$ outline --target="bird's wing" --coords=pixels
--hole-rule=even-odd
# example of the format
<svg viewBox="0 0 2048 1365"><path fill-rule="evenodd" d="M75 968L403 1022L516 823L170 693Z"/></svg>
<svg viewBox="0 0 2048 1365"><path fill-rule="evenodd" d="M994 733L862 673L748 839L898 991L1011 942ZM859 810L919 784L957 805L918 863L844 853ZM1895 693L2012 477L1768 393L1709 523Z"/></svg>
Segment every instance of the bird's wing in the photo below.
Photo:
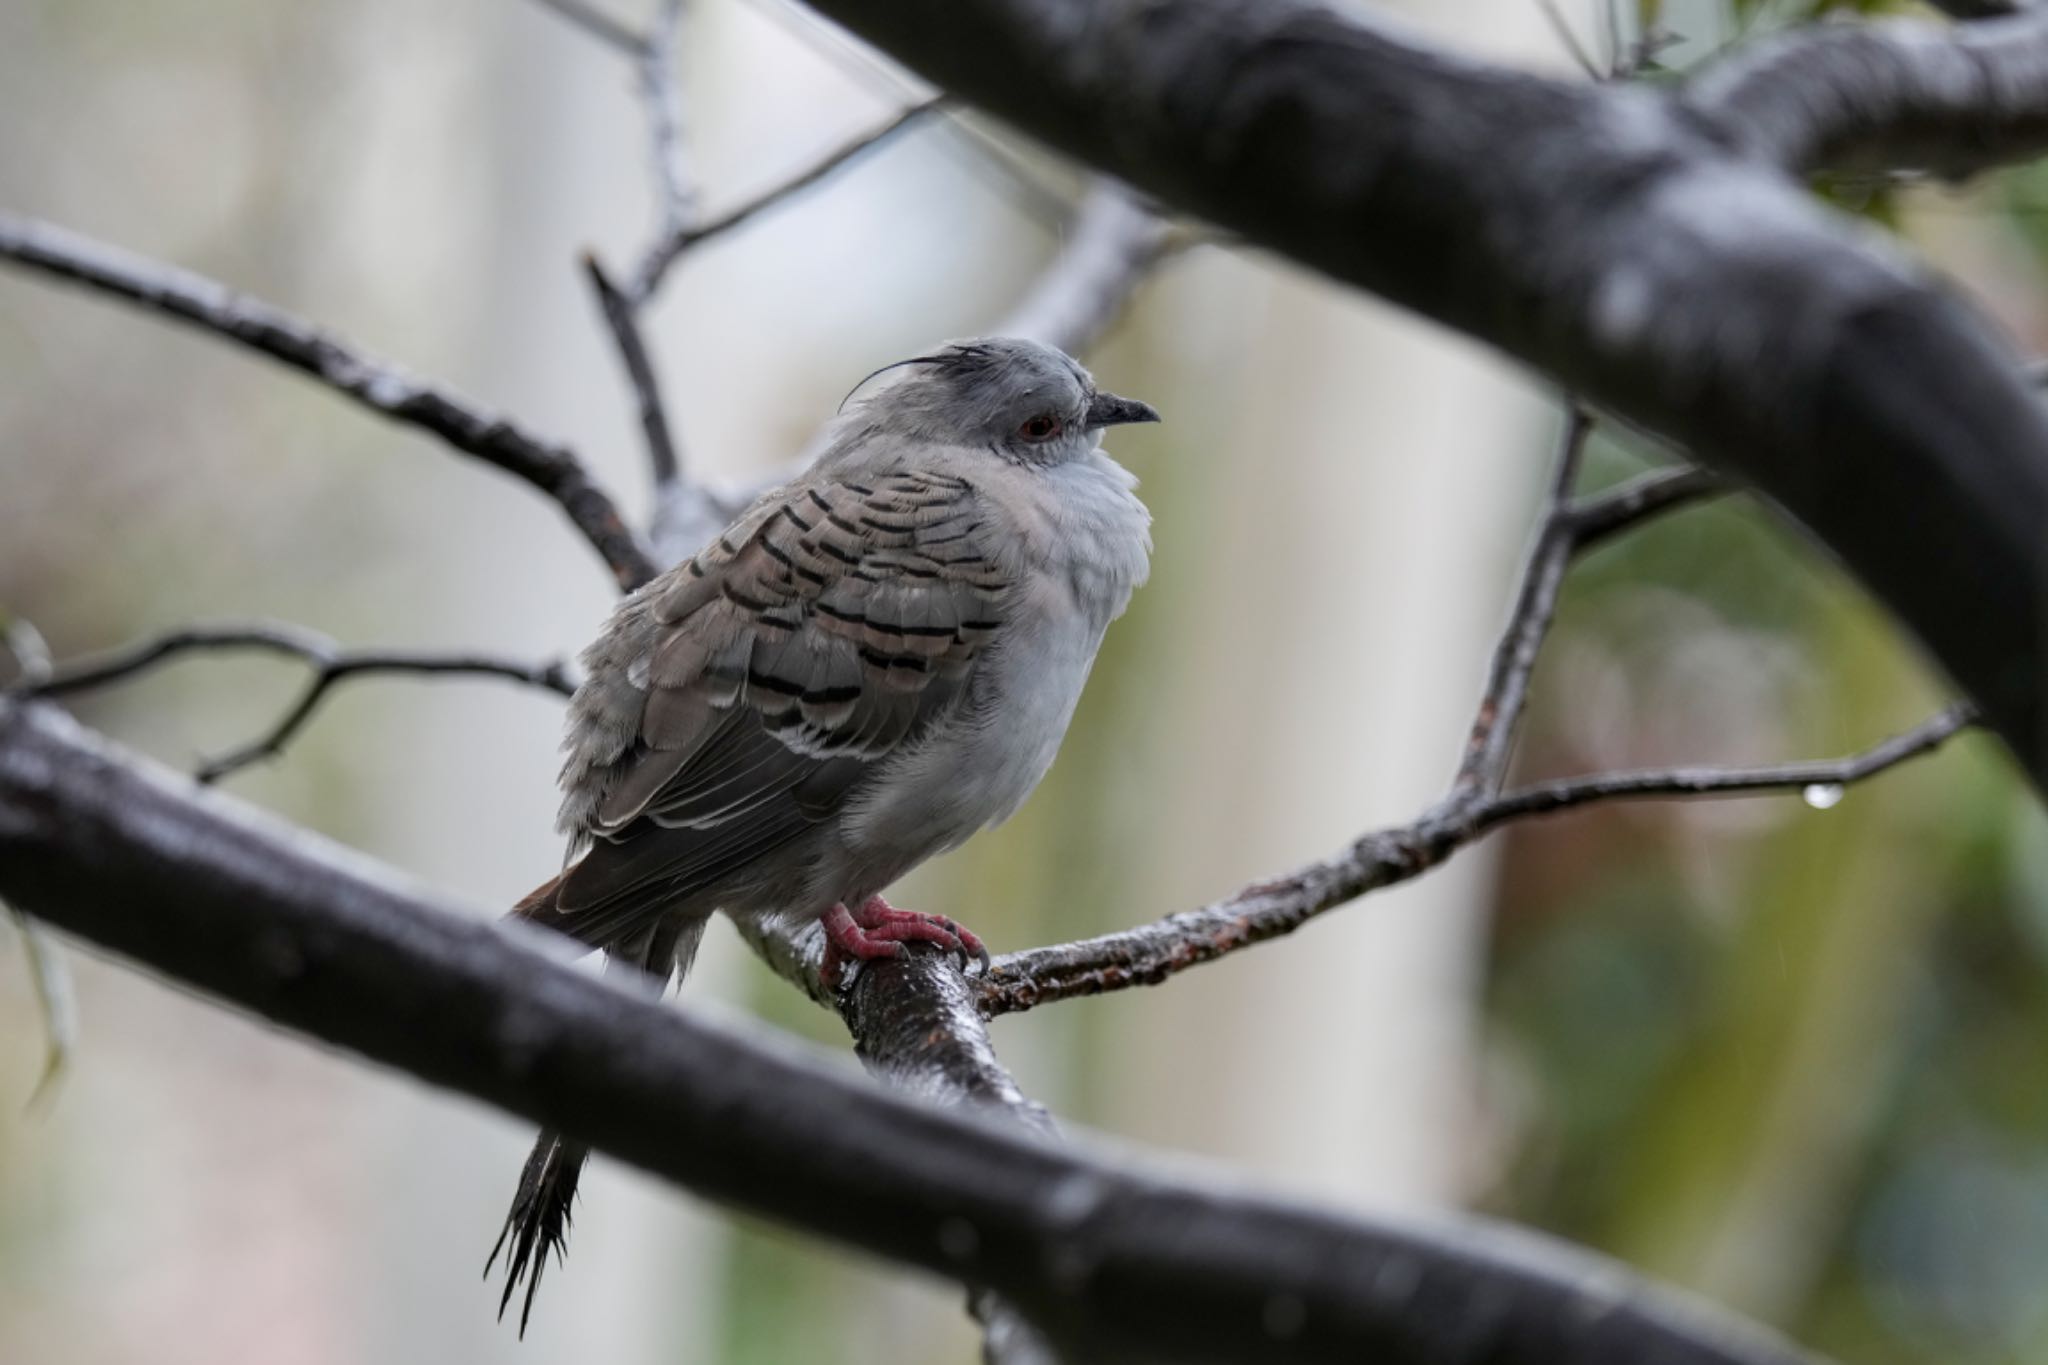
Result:
<svg viewBox="0 0 2048 1365"><path fill-rule="evenodd" d="M645 701L638 732L595 813L593 851L565 875L547 921L593 944L618 941L688 896L719 884L835 811L870 769L958 703L974 661L1000 629L1008 582L990 549L983 505L968 482L941 474L904 472L854 479L806 479L771 495L656 590L652 608L658 627L650 654L632 667L645 670Z"/></svg>

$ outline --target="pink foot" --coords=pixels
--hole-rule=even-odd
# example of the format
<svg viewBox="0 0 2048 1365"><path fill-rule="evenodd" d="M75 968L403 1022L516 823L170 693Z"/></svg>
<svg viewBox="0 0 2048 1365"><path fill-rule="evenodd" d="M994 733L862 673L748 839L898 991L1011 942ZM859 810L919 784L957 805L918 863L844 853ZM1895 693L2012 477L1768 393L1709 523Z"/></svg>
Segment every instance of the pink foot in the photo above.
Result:
<svg viewBox="0 0 2048 1365"><path fill-rule="evenodd" d="M896 909L876 894L851 913L843 904L836 904L821 917L828 943L822 972L827 985L836 989L847 961L902 956L909 942L927 942L961 955L964 962L971 957L979 960L986 971L991 959L981 939L949 917Z"/></svg>

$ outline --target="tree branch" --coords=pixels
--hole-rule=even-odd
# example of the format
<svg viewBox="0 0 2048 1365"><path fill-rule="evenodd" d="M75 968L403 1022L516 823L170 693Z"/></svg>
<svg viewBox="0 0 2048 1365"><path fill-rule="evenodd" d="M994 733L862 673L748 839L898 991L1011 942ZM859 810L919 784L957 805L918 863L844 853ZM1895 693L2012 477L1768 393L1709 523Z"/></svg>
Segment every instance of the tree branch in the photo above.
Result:
<svg viewBox="0 0 2048 1365"><path fill-rule="evenodd" d="M1038 339L1077 356L1091 350L1127 307L1136 290L1169 255L1186 244L1186 237L1142 205L1122 186L1105 178L1093 184L1074 215L1064 247L992 333Z"/></svg>
<svg viewBox="0 0 2048 1365"><path fill-rule="evenodd" d="M1692 466L1654 471L1599 495L1577 501L1566 512L1575 526L1574 537L1577 551L1582 554L1644 520L1729 491L1727 482L1712 472Z"/></svg>
<svg viewBox="0 0 2048 1365"><path fill-rule="evenodd" d="M1688 92L1687 104L1734 133L1745 152L1791 170L1925 168L1956 176L2036 155L2048 148L2048 14L2018 15L2010 6L1956 5L1950 11L2013 15L1955 27L1911 20L1799 28L1757 44L1710 67Z"/></svg>
<svg viewBox="0 0 2048 1365"><path fill-rule="evenodd" d="M879 129L855 139L796 176L715 219L705 220L699 209L701 194L690 164L684 131L683 92L674 67L686 0L662 0L647 36L592 30L633 58L648 129L649 156L657 206L657 226L628 282L621 286L591 251L584 254L583 263L637 401L654 485L650 538L661 563L677 562L745 506L747 499L726 499L688 477L639 319L671 267L691 246L735 228L817 183L941 103L935 99L910 107Z"/></svg>
<svg viewBox="0 0 2048 1365"><path fill-rule="evenodd" d="M138 257L72 232L0 212L0 256L51 277L83 285L223 337L299 371L384 417L435 435L450 446L528 482L558 504L610 568L622 588L635 588L655 573L644 545L568 447L543 439L448 392L412 378L302 320L199 275Z"/></svg>
<svg viewBox="0 0 2048 1365"><path fill-rule="evenodd" d="M19 934L28 960L29 975L44 1029L44 1062L27 1102L32 1107L51 1096L63 1077L76 1050L78 1022L75 987L68 967L53 937L38 922L6 906Z"/></svg>
<svg viewBox="0 0 2048 1365"><path fill-rule="evenodd" d="M619 353L636 400L650 462L657 514L666 501L673 499L678 485L683 481L683 467L648 349L638 324L635 306L613 281L593 253L584 254L583 265ZM650 530L658 549L662 536L658 526Z"/></svg>
<svg viewBox="0 0 2048 1365"><path fill-rule="evenodd" d="M28 1102L31 1107L54 1092L76 1047L77 1015L75 990L69 968L56 943L40 924L19 911L0 903L18 930L26 956L29 976L44 1030L44 1063ZM0 614L0 645L13 659L16 677L1 693L41 686L54 672L49 650L39 631L27 619Z"/></svg>
<svg viewBox="0 0 2048 1365"><path fill-rule="evenodd" d="M1453 786L1453 794L1471 797L1496 793L1505 779L1518 723L1526 704L1529 685L1569 567L1584 551L1643 522L1727 490L1725 482L1708 472L1692 467L1655 471L1594 497L1575 500L1574 489L1594 419L1583 407L1568 405L1550 490L1519 584L1508 622L1493 651L1488 676Z"/></svg>
<svg viewBox="0 0 2048 1365"><path fill-rule="evenodd" d="M1075 213L1061 249L1024 289L1005 319L989 329L991 334L1032 336L1082 356L1122 317L1150 273L1193 239L1139 205L1126 189L1105 179L1092 186ZM727 494L684 480L674 499L681 511L660 523L653 539L665 557L684 559L762 494L803 472L818 451L818 437L785 467Z"/></svg>
<svg viewBox="0 0 2048 1365"><path fill-rule="evenodd" d="M1954 735L1976 723L1975 711L1965 703L1945 708L1917 726L1849 757L1748 768L1693 767L1610 773L1533 783L1482 804L1475 813L1475 835L1526 816L1556 813L1599 802L1661 798L1731 797L1767 793L1799 793L1819 809L1834 805L1846 787L1938 748Z"/></svg>
<svg viewBox="0 0 2048 1365"><path fill-rule="evenodd" d="M314 672L296 702L268 731L249 743L203 764L195 775L200 783L211 783L256 762L276 756L308 722L332 688L352 678L373 674L498 677L569 696L576 687L562 659L535 664L488 655L421 651L345 650L326 636L273 621L181 626L34 676L27 676L8 691L55 697L120 682L190 653L253 650L294 657L310 665Z"/></svg>
<svg viewBox="0 0 2048 1365"><path fill-rule="evenodd" d="M1675 768L1543 782L1474 800L1453 793L1410 824L1368 833L1330 859L1251 886L1219 902L1142 926L1072 943L999 956L981 987L980 1007L991 1015L1017 1012L1064 999L1159 983L1171 975L1261 941L1292 932L1315 917L1373 891L1416 878L1488 832L1515 820L1616 800L1827 791L1850 786L1933 749L1976 720L1971 708L1954 705L1914 728L1846 758L1751 768Z"/></svg>
<svg viewBox="0 0 2048 1365"><path fill-rule="evenodd" d="M645 40L622 23L582 0L535 0L542 6L601 42L628 54L635 54L645 46Z"/></svg>
<svg viewBox="0 0 2048 1365"><path fill-rule="evenodd" d="M1591 415L1574 403L1567 407L1550 495L1523 572L1508 625L1493 651L1489 674L1453 786L1454 792L1475 795L1494 793L1504 781L1529 683L1554 614L1563 582L1577 547L1577 526L1568 513L1585 447L1594 425Z"/></svg>
<svg viewBox="0 0 2048 1365"><path fill-rule="evenodd" d="M1968 20L1998 17L2019 13L2028 7L2030 0L1927 0L1928 4L1954 18Z"/></svg>
<svg viewBox="0 0 2048 1365"><path fill-rule="evenodd" d="M2038 783L2048 772L2048 536L2048 416L1983 318L1889 246L1822 206L1746 133L1730 101L1679 89L1560 82L1439 52L1364 14L1304 0L1162 0L1136 7L1107 0L812 0L813 4L938 85L1165 202L1474 336L1534 365L1575 393L1744 477L1811 529L1929 646ZM2032 145L2031 103L2048 81L2025 78L2044 19L2031 15L1948 31L1871 24L1893 47L1926 46L1919 69L1945 72L1959 49L2002 75L1987 136L1951 126L1956 144L2016 153ZM1866 139L1911 152L1940 120L1918 116L1860 123Z"/></svg>
<svg viewBox="0 0 2048 1365"><path fill-rule="evenodd" d="M672 1010L546 959L531 936L484 925L404 887L375 865L116 753L46 706L0 699L0 892L43 920L292 1028L555 1128L713 1199L940 1275L985 1286L1024 1306L1057 1344L1085 1358L1292 1361L1371 1358L1383 1365L1577 1365L1652 1358L1667 1365L1798 1365L1804 1358L1776 1339L1660 1293L1614 1266L1543 1239L1468 1219L1451 1228L1348 1219L1185 1175L1163 1176L1079 1145L1058 1145L965 1112L932 1109L847 1077L791 1042L770 1043Z"/></svg>
<svg viewBox="0 0 2048 1365"><path fill-rule="evenodd" d="M799 173L720 214L708 218L678 222L662 233L649 247L626 290L636 306L646 303L659 289L670 267L689 249L734 230L811 189L890 140L922 118L945 107L945 97L934 97L908 106L882 124L847 141Z"/></svg>

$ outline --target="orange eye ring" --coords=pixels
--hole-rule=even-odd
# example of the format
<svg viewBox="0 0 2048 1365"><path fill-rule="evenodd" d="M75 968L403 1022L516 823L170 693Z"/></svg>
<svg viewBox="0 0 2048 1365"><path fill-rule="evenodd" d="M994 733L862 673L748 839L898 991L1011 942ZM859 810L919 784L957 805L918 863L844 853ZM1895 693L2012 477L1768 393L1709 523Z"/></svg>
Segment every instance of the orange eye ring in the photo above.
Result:
<svg viewBox="0 0 2048 1365"><path fill-rule="evenodd" d="M1019 435L1029 441L1043 441L1057 434L1060 428L1059 423L1051 415L1039 415L1028 420L1019 428Z"/></svg>

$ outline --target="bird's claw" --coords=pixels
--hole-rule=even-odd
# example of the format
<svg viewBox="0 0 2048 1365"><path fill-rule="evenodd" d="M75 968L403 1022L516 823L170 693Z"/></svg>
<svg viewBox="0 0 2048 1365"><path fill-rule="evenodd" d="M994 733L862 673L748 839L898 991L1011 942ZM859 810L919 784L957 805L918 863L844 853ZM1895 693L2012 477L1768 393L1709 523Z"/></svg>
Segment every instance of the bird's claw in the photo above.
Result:
<svg viewBox="0 0 2048 1365"><path fill-rule="evenodd" d="M963 970L978 960L984 974L991 968L992 956L977 935L948 916L896 909L878 896L872 896L854 912L837 904L821 918L828 943L821 975L829 988L839 990L847 962L904 956L911 942L925 942L959 955Z"/></svg>

